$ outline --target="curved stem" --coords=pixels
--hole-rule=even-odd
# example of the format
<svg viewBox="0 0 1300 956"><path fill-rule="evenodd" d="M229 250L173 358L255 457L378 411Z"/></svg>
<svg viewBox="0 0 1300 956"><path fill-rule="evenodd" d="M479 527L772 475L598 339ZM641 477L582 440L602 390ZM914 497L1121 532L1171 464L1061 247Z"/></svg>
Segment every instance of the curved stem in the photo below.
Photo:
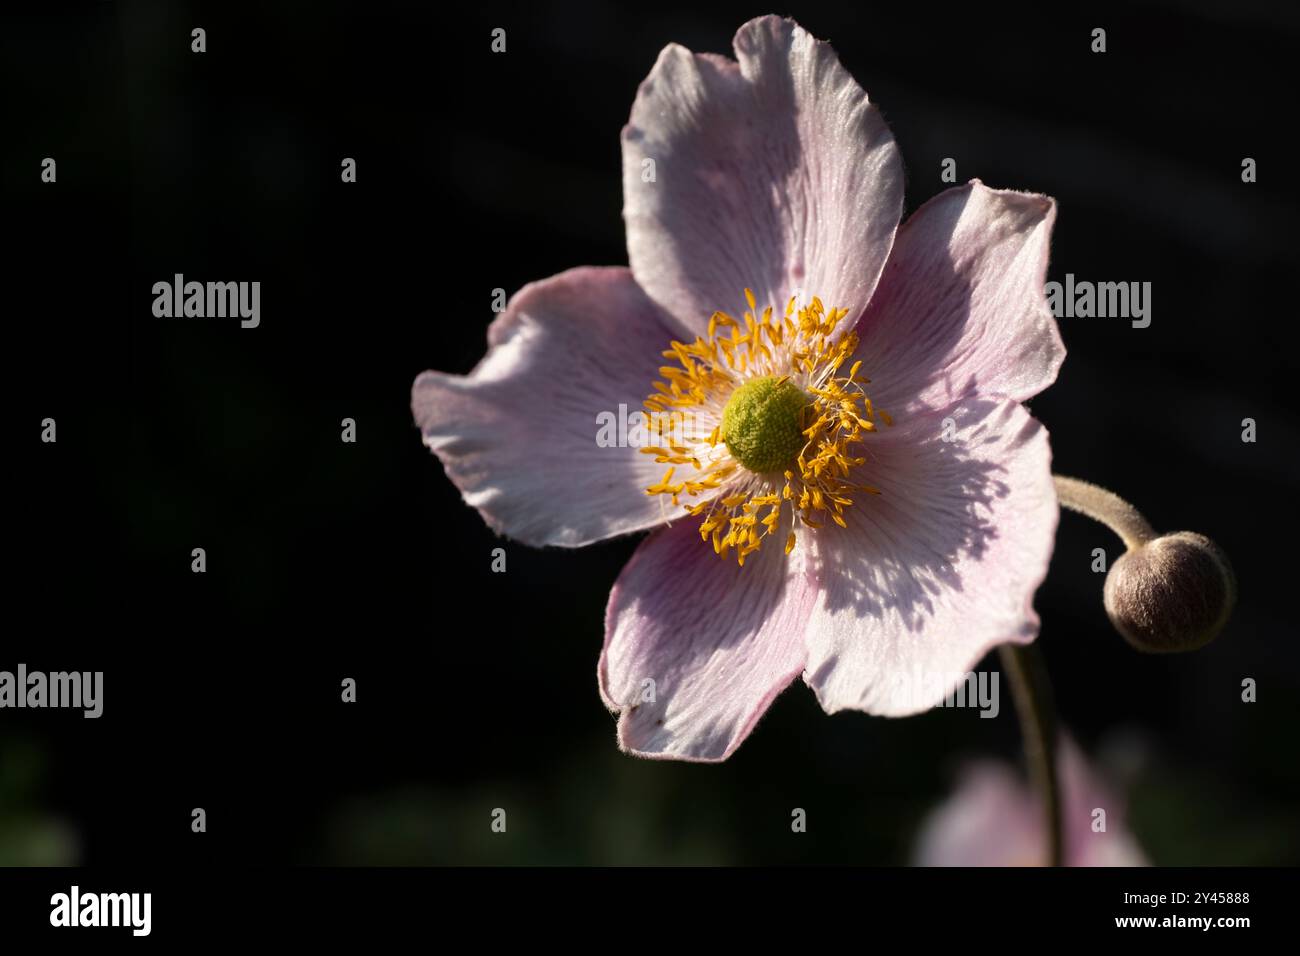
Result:
<svg viewBox="0 0 1300 956"><path fill-rule="evenodd" d="M1077 479L1054 474L1055 487L1061 506L1085 515L1106 525L1120 537L1128 550L1134 550L1156 536L1150 524L1131 504L1105 488Z"/></svg>
<svg viewBox="0 0 1300 956"><path fill-rule="evenodd" d="M1024 750L1032 780L1042 802L1047 842L1049 866L1060 866L1063 862L1060 790L1057 775L1055 719L1050 687L1041 657L1035 646L1006 644L999 648L1003 669L1010 679L1015 706L1021 727Z"/></svg>

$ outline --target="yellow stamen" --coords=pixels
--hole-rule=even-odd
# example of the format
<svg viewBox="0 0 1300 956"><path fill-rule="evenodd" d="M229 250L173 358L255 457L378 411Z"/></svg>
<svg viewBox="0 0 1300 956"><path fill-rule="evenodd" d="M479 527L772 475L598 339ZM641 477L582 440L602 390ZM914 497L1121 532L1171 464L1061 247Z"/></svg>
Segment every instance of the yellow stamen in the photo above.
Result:
<svg viewBox="0 0 1300 956"><path fill-rule="evenodd" d="M664 495L700 520L699 534L722 558L734 551L739 564L762 547L763 540L785 528L785 554L791 554L797 544L796 528L821 529L829 522L846 529L845 510L854 504L856 494L881 495L880 488L848 480L867 460L856 448L882 424L893 425L892 417L872 404L862 388L871 380L859 375L864 361L853 358L859 341L854 333L835 334L848 309L826 309L818 296L801 309L791 297L781 318L774 320L772 307L759 310L753 291L744 289L747 308L740 321L719 310L710 316L706 337L689 344L674 341L662 355L678 364L663 366L645 405L655 419L672 415L672 435L659 435L661 444L640 449L670 468L646 494ZM695 470L688 478L672 481L678 466ZM722 410L735 406L737 412L725 426ZM793 420L795 441L790 443L784 423ZM751 384L742 400L731 402L739 390ZM734 456L739 448L745 460L756 472ZM727 427L747 429L728 436ZM847 376L841 369L852 359Z"/></svg>

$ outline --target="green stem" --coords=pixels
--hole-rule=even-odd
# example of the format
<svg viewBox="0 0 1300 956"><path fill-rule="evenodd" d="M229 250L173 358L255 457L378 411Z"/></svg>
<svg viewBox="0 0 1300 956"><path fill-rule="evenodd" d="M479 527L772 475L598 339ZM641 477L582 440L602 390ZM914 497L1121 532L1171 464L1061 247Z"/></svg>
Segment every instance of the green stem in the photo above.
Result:
<svg viewBox="0 0 1300 956"><path fill-rule="evenodd" d="M1041 656L1035 645L1006 644L999 648L1003 669L1010 680L1014 702L1021 727L1024 750L1031 778L1042 802L1047 841L1049 866L1060 866L1063 862L1060 789L1057 775L1055 718L1050 686Z"/></svg>

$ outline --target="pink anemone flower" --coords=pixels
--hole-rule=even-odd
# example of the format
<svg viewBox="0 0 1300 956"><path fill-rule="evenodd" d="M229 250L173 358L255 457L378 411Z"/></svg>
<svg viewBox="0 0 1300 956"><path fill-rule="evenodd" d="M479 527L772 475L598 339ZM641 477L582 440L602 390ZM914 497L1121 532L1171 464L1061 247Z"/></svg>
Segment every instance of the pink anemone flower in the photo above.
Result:
<svg viewBox="0 0 1300 956"><path fill-rule="evenodd" d="M918 838L915 854L916 864L926 866L1047 866L1049 856L1041 802L1009 766L993 761L981 761L967 767L953 796L929 815ZM1074 867L1141 867L1149 863L1125 823L1125 807L1070 739L1064 738L1058 746L1058 776L1062 809L1062 863Z"/></svg>
<svg viewBox="0 0 1300 956"><path fill-rule="evenodd" d="M411 408L425 440L463 496L496 532L530 545L576 547L653 528L617 579L609 599L597 680L624 750L649 757L719 762L731 755L779 693L801 674L828 713L849 709L896 717L932 708L995 644L1032 641L1039 627L1031 598L1047 572L1058 516L1046 432L1019 404L1053 382L1065 353L1043 289L1055 203L1044 196L990 189L977 181L937 194L899 227L905 177L887 124L829 47L789 20L765 16L742 25L734 40L735 60L668 45L639 89L621 140L629 267L578 268L522 288L488 330L488 353L467 376L425 371L414 382ZM605 427L625 408L642 409L635 428Z"/></svg>

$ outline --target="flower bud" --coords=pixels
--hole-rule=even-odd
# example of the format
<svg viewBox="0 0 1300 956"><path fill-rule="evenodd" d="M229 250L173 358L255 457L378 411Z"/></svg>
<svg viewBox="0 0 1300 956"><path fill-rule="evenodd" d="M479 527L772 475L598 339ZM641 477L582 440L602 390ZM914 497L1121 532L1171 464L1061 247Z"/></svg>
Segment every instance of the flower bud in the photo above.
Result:
<svg viewBox="0 0 1300 956"><path fill-rule="evenodd" d="M1154 653L1182 652L1199 648L1215 638L1229 618L1236 601L1236 579L1226 556L1209 538L1189 531L1159 536L1127 552L1114 563L1107 576L1104 589L1104 603L1112 624L1138 650Z"/></svg>

